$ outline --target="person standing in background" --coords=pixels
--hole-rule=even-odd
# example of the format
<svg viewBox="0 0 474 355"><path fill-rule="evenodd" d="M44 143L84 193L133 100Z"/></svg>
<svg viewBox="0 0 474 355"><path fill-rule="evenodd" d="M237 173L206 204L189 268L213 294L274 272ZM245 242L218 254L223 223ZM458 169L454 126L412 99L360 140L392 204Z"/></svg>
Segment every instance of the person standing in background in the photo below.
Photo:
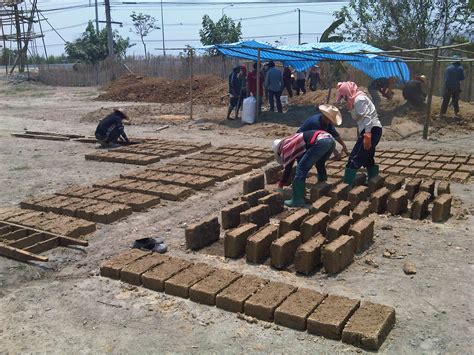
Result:
<svg viewBox="0 0 474 355"><path fill-rule="evenodd" d="M321 81L320 74L320 70L318 66L316 65L315 65L308 71L307 78L309 81L309 87L311 91L315 91L317 90L317 86L320 82Z"/></svg>
<svg viewBox="0 0 474 355"><path fill-rule="evenodd" d="M227 115L227 119L231 120L230 116L234 108L236 108L236 112L235 119L237 119L238 111L239 99L241 91L241 81L239 75L241 70L241 66L234 67L232 72L229 76L228 80L229 100L229 106Z"/></svg>
<svg viewBox="0 0 474 355"><path fill-rule="evenodd" d="M276 101L277 110L279 113L283 113L282 106L281 99L280 99L283 88L283 79L281 71L275 68L275 64L272 60L268 64L269 69L266 74L265 81L265 87L268 92L268 96L270 108L270 112L274 112L274 101Z"/></svg>
<svg viewBox="0 0 474 355"><path fill-rule="evenodd" d="M461 90L460 82L465 79L463 67L461 65L459 56L456 55L452 57L454 60L452 64L448 66L445 72L444 77L444 91L442 104L440 114L445 115L446 113L451 98L454 109L456 117L459 113L459 98Z"/></svg>
<svg viewBox="0 0 474 355"><path fill-rule="evenodd" d="M302 94L305 94L306 92L306 87L305 89L306 79L306 72L304 71L295 71L296 85L296 95L299 95L301 90Z"/></svg>
<svg viewBox="0 0 474 355"><path fill-rule="evenodd" d="M288 65L285 65L283 73L283 77L284 87L287 91L290 98L293 97L293 93L292 86L291 77L292 73L291 70Z"/></svg>
<svg viewBox="0 0 474 355"><path fill-rule="evenodd" d="M260 75L259 84L259 97L257 97L257 62L253 63L253 70L248 73L247 76L247 90L248 94L254 96L256 99L258 103L258 108L261 113L262 98L263 92L263 90L264 78L261 72L259 75Z"/></svg>

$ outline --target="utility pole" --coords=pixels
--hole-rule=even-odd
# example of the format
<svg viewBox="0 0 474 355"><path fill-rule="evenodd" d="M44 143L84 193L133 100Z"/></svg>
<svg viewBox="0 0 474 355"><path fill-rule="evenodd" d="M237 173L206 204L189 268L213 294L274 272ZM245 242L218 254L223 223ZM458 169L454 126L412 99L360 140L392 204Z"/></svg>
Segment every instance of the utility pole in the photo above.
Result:
<svg viewBox="0 0 474 355"><path fill-rule="evenodd" d="M107 36L107 40L108 54L109 58L114 58L113 41L113 36L111 20L110 0L105 0L105 10L106 18Z"/></svg>
<svg viewBox="0 0 474 355"><path fill-rule="evenodd" d="M161 28L162 30L162 41L163 51L163 55L166 56L165 43L165 36L164 32L165 28L164 23L163 6L163 0L161 0L161 18L162 24Z"/></svg>
<svg viewBox="0 0 474 355"><path fill-rule="evenodd" d="M439 47L436 47L433 58L431 72L430 83L427 100L427 108L425 120L423 130L423 139L427 139L428 137L428 132L430 124L430 122L432 99L434 88L436 75L437 73L438 65Z"/></svg>
<svg viewBox="0 0 474 355"><path fill-rule="evenodd" d="M99 32L99 23L98 6L98 0L95 0L95 14L96 30L97 35Z"/></svg>
<svg viewBox="0 0 474 355"><path fill-rule="evenodd" d="M297 8L298 16L298 45L301 45L301 13L299 8Z"/></svg>

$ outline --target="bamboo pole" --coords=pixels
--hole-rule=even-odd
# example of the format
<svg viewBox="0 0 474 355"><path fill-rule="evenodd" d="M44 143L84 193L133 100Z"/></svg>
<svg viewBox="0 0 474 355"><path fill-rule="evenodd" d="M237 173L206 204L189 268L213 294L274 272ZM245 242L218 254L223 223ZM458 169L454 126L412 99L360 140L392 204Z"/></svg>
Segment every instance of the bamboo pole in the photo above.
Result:
<svg viewBox="0 0 474 355"><path fill-rule="evenodd" d="M423 133L423 139L427 139L428 137L428 133L430 122L431 109L433 92L435 83L435 79L437 72L438 61L439 47L436 47L434 54L431 71L430 85L428 94L427 105L427 110L424 124Z"/></svg>
<svg viewBox="0 0 474 355"><path fill-rule="evenodd" d="M261 65L260 48L258 48L257 55L257 66L256 91L256 117L257 121L260 115L259 108L259 103L260 97L262 93L260 93L260 69Z"/></svg>
<svg viewBox="0 0 474 355"><path fill-rule="evenodd" d="M190 75L190 118L192 121L193 117L193 49L189 49L189 55Z"/></svg>
<svg viewBox="0 0 474 355"><path fill-rule="evenodd" d="M472 84L472 73L473 75L472 68L472 62L470 62L469 67L469 78L468 91L467 96L468 102L471 102Z"/></svg>

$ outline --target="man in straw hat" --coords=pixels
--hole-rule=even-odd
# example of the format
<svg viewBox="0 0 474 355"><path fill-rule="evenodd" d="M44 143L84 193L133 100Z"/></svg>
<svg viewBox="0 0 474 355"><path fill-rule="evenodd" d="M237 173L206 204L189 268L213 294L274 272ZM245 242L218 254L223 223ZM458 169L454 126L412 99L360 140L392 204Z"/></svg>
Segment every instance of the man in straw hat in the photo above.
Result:
<svg viewBox="0 0 474 355"><path fill-rule="evenodd" d="M461 90L461 86L460 82L465 79L464 70L460 62L460 57L457 55L453 55L453 63L447 67L444 77L444 88L443 99L440 114L445 115L447 111L450 99L452 103L456 117L459 113L459 97Z"/></svg>
<svg viewBox="0 0 474 355"><path fill-rule="evenodd" d="M120 108L112 110L113 112L100 121L97 127L95 132L95 136L98 142L104 147L113 147L120 141L124 143L129 143L129 140L124 130L124 121L128 121L128 117L124 110Z"/></svg>
<svg viewBox="0 0 474 355"><path fill-rule="evenodd" d="M403 97L412 105L417 107L422 105L425 101L426 97L425 89L427 84L427 78L424 74L419 76L416 76L411 80L406 83L402 91Z"/></svg>
<svg viewBox="0 0 474 355"><path fill-rule="evenodd" d="M272 147L276 160L279 164L283 165L285 169L282 180L278 186L284 186L281 184L284 179L288 179L293 163L297 161L296 173L292 185L292 199L284 201L285 205L289 207L301 207L305 206L305 183L307 175L311 167L315 165L318 172L318 178L322 177L326 178L327 174L325 166L325 163L335 149L335 140L330 133L324 130L321 129L317 130L310 130L303 132L298 132L286 138L274 140Z"/></svg>
<svg viewBox="0 0 474 355"><path fill-rule="evenodd" d="M351 112L352 118L357 122L358 128L358 137L349 157L344 176L344 182L352 186L358 169L366 166L368 178L369 179L378 175L379 168L374 159L375 153L375 149L380 140L382 133L382 126L374 105L367 95L367 94L360 90L354 82L346 81L348 82L341 82L337 84L337 103L344 99L346 104L347 109Z"/></svg>

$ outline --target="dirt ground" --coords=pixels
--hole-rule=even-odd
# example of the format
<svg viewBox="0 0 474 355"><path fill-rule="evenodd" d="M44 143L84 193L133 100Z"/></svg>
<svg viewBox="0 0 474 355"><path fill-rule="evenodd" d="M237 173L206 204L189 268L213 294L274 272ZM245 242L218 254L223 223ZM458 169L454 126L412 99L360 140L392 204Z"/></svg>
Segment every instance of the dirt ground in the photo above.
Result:
<svg viewBox="0 0 474 355"><path fill-rule="evenodd" d="M474 331L473 301L473 254L474 185L451 184L455 200L452 217L444 224L415 221L400 217L376 216L376 237L373 246L344 271L332 278L318 272L310 277L246 264L244 260L226 260L221 257L185 251L184 246L184 229L186 225L218 212L241 191L243 176L239 176L196 194L183 202L165 202L145 213L135 213L128 218L110 225L101 225L87 248L59 248L47 253L51 261L45 264L26 263L0 258L0 339L2 352L83 353L244 353L360 353L364 351L348 345L262 322L249 323L235 314L97 276L101 261L126 250L135 239L147 236L162 236L167 242L170 254L318 290L389 305L396 308L397 323L379 353L438 353L465 354L472 351ZM21 139L9 135L25 129L92 135L96 124L81 118L102 107L113 107L120 103L96 101L97 88L59 88L30 84L11 85L0 79L0 142L0 180L2 184L1 207L14 205L29 196L53 191L75 184L88 184L138 167L127 165L86 161L83 153L95 149L93 144ZM226 122L222 113L208 108L215 116L196 115L196 120L177 121L164 131L152 132L164 122L127 126L128 135L211 141L215 145L234 143L268 146L277 130L294 131L296 123L287 124L283 119L269 115L256 125L243 127L237 122ZM448 135L434 135L426 142L416 133L399 141L385 139L381 144L382 148L399 146L429 150L443 149L474 154L474 133L468 130L460 134L456 131ZM406 276L401 267L407 259L416 265L417 275ZM396 258L383 258L385 249L393 251Z"/></svg>

